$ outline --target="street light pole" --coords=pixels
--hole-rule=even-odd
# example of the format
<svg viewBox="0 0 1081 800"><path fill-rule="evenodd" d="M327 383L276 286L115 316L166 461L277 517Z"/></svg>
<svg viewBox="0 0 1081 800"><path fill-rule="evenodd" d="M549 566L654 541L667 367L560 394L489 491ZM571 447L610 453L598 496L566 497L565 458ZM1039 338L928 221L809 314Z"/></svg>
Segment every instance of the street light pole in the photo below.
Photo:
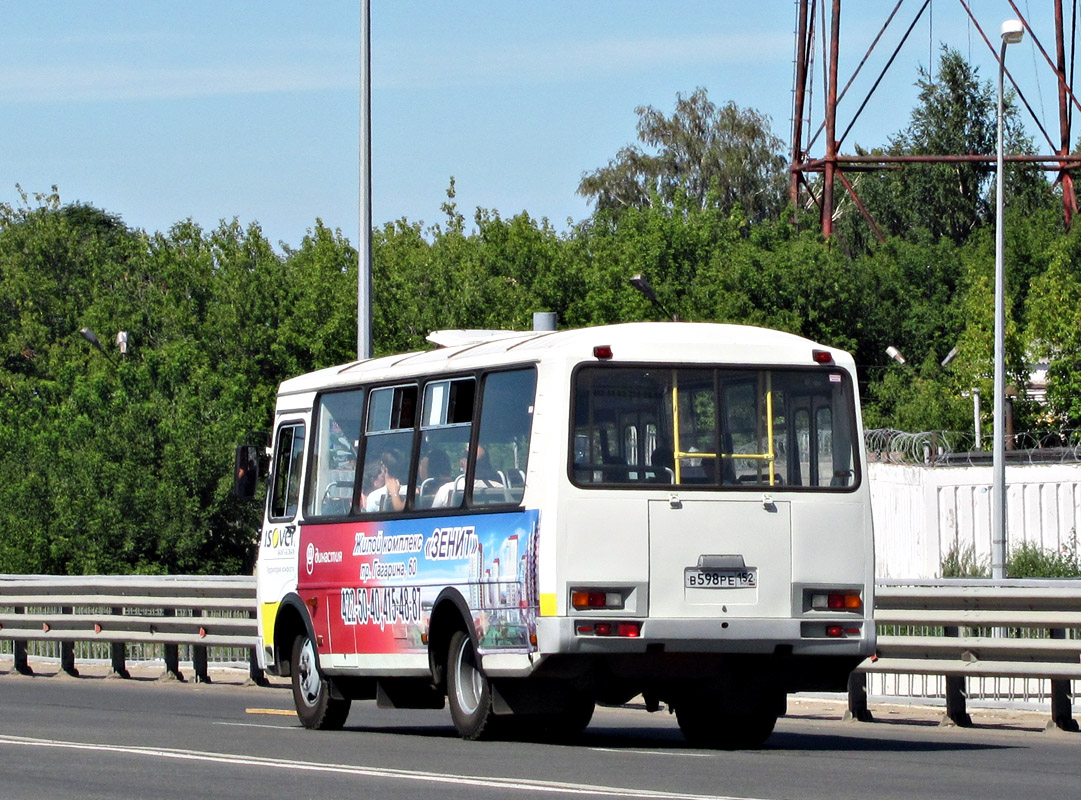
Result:
<svg viewBox="0 0 1081 800"><path fill-rule="evenodd" d="M1002 42L999 57L997 126L996 193L994 332L994 387L992 526L992 578L999 581L1005 578L1007 545L1006 522L1005 442L1005 357L1004 338L1005 316L1004 285L1004 237L1003 222L1004 188L1003 136L1004 124L1004 65L1007 46L1022 41L1024 29L1020 20L1004 21L1001 27Z"/></svg>
<svg viewBox="0 0 1081 800"><path fill-rule="evenodd" d="M361 104L360 152L359 234L358 241L357 360L370 359L373 355L372 332L372 260L371 121L371 67L370 0L361 0L361 55L360 64Z"/></svg>

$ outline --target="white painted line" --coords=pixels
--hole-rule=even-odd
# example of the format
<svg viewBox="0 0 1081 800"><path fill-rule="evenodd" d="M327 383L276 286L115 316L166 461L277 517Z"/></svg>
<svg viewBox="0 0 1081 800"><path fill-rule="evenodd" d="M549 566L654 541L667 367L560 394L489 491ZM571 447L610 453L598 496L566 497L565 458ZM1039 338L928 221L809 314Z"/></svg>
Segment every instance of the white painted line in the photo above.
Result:
<svg viewBox="0 0 1081 800"><path fill-rule="evenodd" d="M287 725L283 724L279 725L250 723L228 722L214 722L213 725L229 726L251 728L256 728L293 731L299 731L303 729L295 725Z"/></svg>
<svg viewBox="0 0 1081 800"><path fill-rule="evenodd" d="M652 799L667 798L674 800L755 800L754 798L665 792L598 785L483 776L475 776L370 767L355 765L297 761L287 761L261 757L164 748L112 745L0 735L0 746L9 746L112 753L133 756L246 766L292 771L351 775L384 779L458 785L481 788L553 794Z"/></svg>
<svg viewBox="0 0 1081 800"><path fill-rule="evenodd" d="M717 756L713 753L690 752L675 750L653 750L592 747L588 749L595 752L615 753L635 755L654 755L684 757L712 758Z"/></svg>

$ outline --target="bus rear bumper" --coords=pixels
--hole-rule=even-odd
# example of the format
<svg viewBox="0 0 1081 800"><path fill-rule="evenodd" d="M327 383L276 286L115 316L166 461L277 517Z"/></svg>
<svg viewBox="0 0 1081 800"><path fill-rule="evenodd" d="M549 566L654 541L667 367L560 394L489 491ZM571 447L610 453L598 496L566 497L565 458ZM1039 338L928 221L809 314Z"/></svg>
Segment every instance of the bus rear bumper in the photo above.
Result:
<svg viewBox="0 0 1081 800"><path fill-rule="evenodd" d="M783 653L792 655L868 657L874 653L874 621L859 618L854 620L740 618L722 619L712 618L642 618L618 620L641 623L638 637L580 633L582 618L546 617L537 620L538 645L542 655L570 654L693 653L769 654Z"/></svg>

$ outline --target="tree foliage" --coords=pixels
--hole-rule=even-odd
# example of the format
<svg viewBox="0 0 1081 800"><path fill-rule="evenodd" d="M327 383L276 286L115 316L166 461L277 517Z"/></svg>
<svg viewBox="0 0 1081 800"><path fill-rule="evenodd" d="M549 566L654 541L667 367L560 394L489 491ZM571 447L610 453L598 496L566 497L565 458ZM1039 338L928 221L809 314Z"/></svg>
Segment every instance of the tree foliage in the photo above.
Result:
<svg viewBox="0 0 1081 800"><path fill-rule="evenodd" d="M949 163L909 163L895 169L863 174L856 180L859 196L883 231L908 238L920 236L933 243L946 238L959 245L980 228L993 223L994 164L961 160ZM968 64L958 51L944 46L934 76L921 67L917 84L920 90L908 127L889 138L888 145L873 152L891 156L962 156L997 152L997 93L989 81L981 81L976 68ZM1048 204L1050 197L1046 183L1038 167L1010 164L1006 169L1006 190L1012 205L1030 212ZM1033 142L1025 135L1012 95L1004 101L1004 153L1033 154ZM844 206L846 220L839 226L842 237L865 245L869 238L869 230L850 202Z"/></svg>
<svg viewBox="0 0 1081 800"><path fill-rule="evenodd" d="M689 96L677 95L676 108L670 117L650 106L636 107L638 138L650 151L633 144L623 148L607 166L583 175L578 192L595 201L598 210L645 206L657 200L668 205L681 201L702 208L713 205L726 214L739 205L748 218L759 221L776 215L783 206L787 177L783 142L771 133L769 118L752 109L742 109L732 102L717 106L709 100L705 89L699 88Z"/></svg>

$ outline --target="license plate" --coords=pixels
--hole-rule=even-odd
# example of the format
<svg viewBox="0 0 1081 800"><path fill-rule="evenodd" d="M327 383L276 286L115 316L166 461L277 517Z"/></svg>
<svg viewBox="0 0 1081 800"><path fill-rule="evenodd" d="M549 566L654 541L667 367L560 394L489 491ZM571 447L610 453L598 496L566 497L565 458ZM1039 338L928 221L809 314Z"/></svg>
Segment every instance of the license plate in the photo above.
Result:
<svg viewBox="0 0 1081 800"><path fill-rule="evenodd" d="M752 567L740 569L705 569L697 567L685 568L685 588L711 588L722 589L757 588L757 569Z"/></svg>

